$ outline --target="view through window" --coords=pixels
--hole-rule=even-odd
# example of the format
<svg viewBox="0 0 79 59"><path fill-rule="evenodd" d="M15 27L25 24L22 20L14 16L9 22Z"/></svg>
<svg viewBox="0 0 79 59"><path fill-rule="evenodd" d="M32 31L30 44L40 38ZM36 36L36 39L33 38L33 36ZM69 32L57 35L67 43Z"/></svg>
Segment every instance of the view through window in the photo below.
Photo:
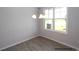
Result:
<svg viewBox="0 0 79 59"><path fill-rule="evenodd" d="M67 30L66 26L66 22L67 18L66 20L67 16L67 8L59 7L53 7L55 8L50 8L45 10L44 13L45 13L44 17L45 21L45 29L50 29L58 31L66 32L66 28Z"/></svg>

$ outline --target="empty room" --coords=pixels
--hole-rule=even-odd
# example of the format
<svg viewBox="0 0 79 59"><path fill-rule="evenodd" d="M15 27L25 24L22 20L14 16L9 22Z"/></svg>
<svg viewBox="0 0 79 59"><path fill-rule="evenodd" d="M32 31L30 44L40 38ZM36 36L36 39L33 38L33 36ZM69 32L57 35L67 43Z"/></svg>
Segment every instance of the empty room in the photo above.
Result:
<svg viewBox="0 0 79 59"><path fill-rule="evenodd" d="M0 7L0 51L78 51L79 49L79 35L78 37L79 33L79 7Z"/></svg>

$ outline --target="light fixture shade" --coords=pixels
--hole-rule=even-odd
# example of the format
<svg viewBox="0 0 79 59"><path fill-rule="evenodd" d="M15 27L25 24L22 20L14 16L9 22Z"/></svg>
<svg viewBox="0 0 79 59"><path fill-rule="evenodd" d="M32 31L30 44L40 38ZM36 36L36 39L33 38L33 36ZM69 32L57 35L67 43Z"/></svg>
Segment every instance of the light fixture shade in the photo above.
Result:
<svg viewBox="0 0 79 59"><path fill-rule="evenodd" d="M43 14L40 14L39 17L39 19L44 18Z"/></svg>
<svg viewBox="0 0 79 59"><path fill-rule="evenodd" d="M34 19L36 19L37 18L35 14L33 14L32 17Z"/></svg>

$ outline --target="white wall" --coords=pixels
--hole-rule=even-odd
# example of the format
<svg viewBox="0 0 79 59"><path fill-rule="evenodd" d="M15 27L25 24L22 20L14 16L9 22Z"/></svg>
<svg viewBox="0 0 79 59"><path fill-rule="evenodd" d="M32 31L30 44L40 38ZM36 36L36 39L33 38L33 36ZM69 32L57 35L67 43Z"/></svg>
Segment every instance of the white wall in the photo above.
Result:
<svg viewBox="0 0 79 59"><path fill-rule="evenodd" d="M43 36L56 41L64 44L70 46L79 50L79 7L73 7L71 8L72 7L68 8L68 24L67 22L68 28L68 33L66 34L58 32L50 31L43 29L44 28L43 25L43 20L40 20L40 25L41 29L40 32L40 36Z"/></svg>
<svg viewBox="0 0 79 59"><path fill-rule="evenodd" d="M4 7L6 8L2 7L4 8L0 7L0 49L2 49L6 47L10 47L9 46L20 42L24 40L28 40L28 38L32 37L37 35L38 31L37 33L37 20L33 19L32 18L33 13L36 13L37 9L36 8L26 7L22 8L24 7L20 8L22 7L19 8L19 7L12 8L14 7L10 8L12 7Z"/></svg>

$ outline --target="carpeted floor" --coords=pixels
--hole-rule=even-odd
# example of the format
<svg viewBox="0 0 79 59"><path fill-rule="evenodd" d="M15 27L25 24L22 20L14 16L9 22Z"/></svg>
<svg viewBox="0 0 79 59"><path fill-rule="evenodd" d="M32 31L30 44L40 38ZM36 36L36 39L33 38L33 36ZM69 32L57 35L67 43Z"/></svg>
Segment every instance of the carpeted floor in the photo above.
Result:
<svg viewBox="0 0 79 59"><path fill-rule="evenodd" d="M41 36L37 37L22 43L17 45L3 50L4 51L74 51L76 50L71 48L56 42L43 37L39 37Z"/></svg>

